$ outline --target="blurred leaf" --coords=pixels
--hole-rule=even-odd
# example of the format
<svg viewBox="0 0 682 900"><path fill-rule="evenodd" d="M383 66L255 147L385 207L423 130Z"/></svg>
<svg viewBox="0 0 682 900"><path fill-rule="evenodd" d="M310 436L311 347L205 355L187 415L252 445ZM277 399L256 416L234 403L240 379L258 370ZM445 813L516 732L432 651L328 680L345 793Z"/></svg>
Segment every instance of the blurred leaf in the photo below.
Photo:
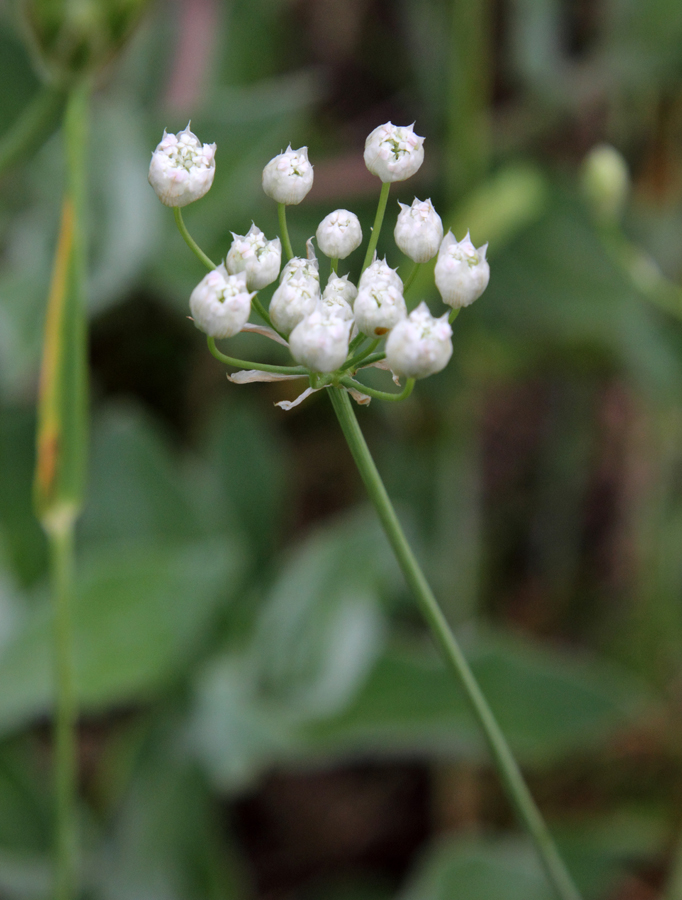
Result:
<svg viewBox="0 0 682 900"><path fill-rule="evenodd" d="M399 897L403 900L448 900L453 897L463 900L489 900L493 898L513 900L551 900L555 895L547 880L534 848L526 838L508 836L503 838L463 837L441 842L428 851L417 871ZM584 896L588 898L604 897L613 888L616 878L623 874L629 861L643 861L661 848L663 832L643 819L615 817L588 823L570 835L560 828L555 829L560 851Z"/></svg>
<svg viewBox="0 0 682 900"><path fill-rule="evenodd" d="M46 852L50 848L52 811L44 773L41 769L38 748L28 737L0 745L0 890L3 886L3 853L35 853Z"/></svg>
<svg viewBox="0 0 682 900"><path fill-rule="evenodd" d="M219 604L234 591L241 568L240 549L227 539L216 539L190 545L129 545L90 554L80 568L73 614L75 657L79 703L85 712L150 698L169 683L175 682L200 646ZM51 627L50 610L43 605L0 653L0 682L5 686L0 697L0 730L5 732L50 709L52 692Z"/></svg>
<svg viewBox="0 0 682 900"><path fill-rule="evenodd" d="M521 760L537 764L551 762L572 750L595 744L628 719L642 695L641 690L631 677L596 662L588 664L501 635L469 643L467 653L470 664L512 748ZM330 754L385 753L436 753L479 760L487 757L480 731L469 710L468 704L453 675L432 654L391 651L380 660L354 702L337 718L308 726L312 750Z"/></svg>

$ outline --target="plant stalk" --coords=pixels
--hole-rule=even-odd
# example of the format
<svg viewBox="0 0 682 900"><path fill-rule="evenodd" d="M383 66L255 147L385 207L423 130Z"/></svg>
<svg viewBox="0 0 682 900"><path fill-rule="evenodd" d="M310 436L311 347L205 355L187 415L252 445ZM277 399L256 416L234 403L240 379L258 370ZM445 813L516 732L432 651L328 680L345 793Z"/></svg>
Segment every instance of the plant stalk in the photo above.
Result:
<svg viewBox="0 0 682 900"><path fill-rule="evenodd" d="M405 536L360 428L347 393L343 389L331 388L329 394L344 435L387 537L408 584L415 596L436 642L463 689L485 736L497 770L520 820L524 824L533 840L548 878L560 900L580 900L580 895L559 854L542 816L524 780L514 756L418 563Z"/></svg>
<svg viewBox="0 0 682 900"><path fill-rule="evenodd" d="M374 222L362 269L362 273L371 264L377 245L382 226L386 208L390 189L390 182L384 182L382 186Z"/></svg>
<svg viewBox="0 0 682 900"><path fill-rule="evenodd" d="M183 238L189 247L203 264L210 270L214 270L216 266L209 257L208 257L194 240L187 229L180 207L173 207L176 224Z"/></svg>
<svg viewBox="0 0 682 900"><path fill-rule="evenodd" d="M283 247L288 260L292 259L294 255L288 231L286 216L286 205L283 203L278 203L278 216Z"/></svg>

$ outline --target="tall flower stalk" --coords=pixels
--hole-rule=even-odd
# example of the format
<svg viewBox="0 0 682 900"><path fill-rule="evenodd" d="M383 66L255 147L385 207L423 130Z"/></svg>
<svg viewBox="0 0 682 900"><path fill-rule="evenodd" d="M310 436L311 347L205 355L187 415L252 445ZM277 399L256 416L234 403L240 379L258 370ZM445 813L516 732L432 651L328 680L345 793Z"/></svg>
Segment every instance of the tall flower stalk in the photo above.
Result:
<svg viewBox="0 0 682 900"><path fill-rule="evenodd" d="M234 259L244 264L243 237L237 235L225 262L217 268L188 234L177 208L175 217L185 241L206 266L220 274L203 280L192 295L194 324L207 334L209 350L222 363L242 370L227 376L234 383L303 378L309 385L295 401L282 401L276 405L288 410L316 391L327 390L346 441L395 556L444 659L464 691L487 742L495 766L519 818L533 840L549 880L560 900L580 900L579 894L527 786L515 758L407 540L359 426L350 398L365 406L372 398L397 402L409 397L417 380L443 370L452 355L451 325L461 309L480 297L490 279L485 247L475 248L468 235L459 243L450 232L444 238L440 221L429 201L415 200L411 208L404 207L395 233L400 250L418 266L438 254L436 285L449 311L435 318L424 301L409 315L404 298L406 287L395 270L375 256L391 183L409 178L423 163L423 140L410 128L385 124L372 131L367 140L364 159L369 169L382 180L380 199L357 288L344 276L338 276L338 261L359 245L352 236L343 237L343 230L355 225L348 210L338 210L326 217L317 232L318 246L330 258L330 275L324 293L320 288L319 263L308 240L306 257L294 257L286 229L285 206L299 203L312 187L312 172L305 149L279 154L264 167L264 191L278 203L282 242L287 258L268 312L255 297L252 306L266 324L236 322L234 291L247 289L232 286ZM214 343L228 332L235 333L240 329L254 331L288 346L296 366L275 366L238 360L223 354ZM406 383L399 391L384 391L369 387L353 376L369 366L390 369L397 384L402 377ZM277 279L277 273L266 269L266 262L249 259L251 277L263 286ZM164 203L165 189L150 181ZM200 289L202 306L195 304Z"/></svg>

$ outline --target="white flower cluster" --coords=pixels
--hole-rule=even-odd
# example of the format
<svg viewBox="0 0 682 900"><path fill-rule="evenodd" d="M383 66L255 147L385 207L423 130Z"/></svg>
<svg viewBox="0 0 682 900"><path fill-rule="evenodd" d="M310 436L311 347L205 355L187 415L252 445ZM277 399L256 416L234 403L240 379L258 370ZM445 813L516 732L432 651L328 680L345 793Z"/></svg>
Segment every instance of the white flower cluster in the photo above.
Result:
<svg viewBox="0 0 682 900"><path fill-rule="evenodd" d="M347 274L337 275L336 266L362 244L362 230L356 214L339 208L324 218L316 230L317 247L333 261L326 287L321 291L319 263L309 239L306 257L292 257L281 269L282 245L279 238L269 240L254 223L245 236L235 234L224 263L208 274L193 291L189 303L196 326L214 338L234 336L247 325L255 293L278 280L267 313L278 334L268 332L279 340L286 336L293 359L314 373L347 373L344 364L368 338L375 342L385 337L385 362L395 375L417 380L443 370L452 355L452 330L448 318L478 298L487 286L490 272L486 256L487 245L476 249L468 235L459 243L450 231L443 237L443 224L430 199L423 201L415 198L410 207L402 202L393 233L397 247L418 266L436 257L435 282L443 300L454 311L435 318L423 301L409 314L402 280L395 269L375 254L354 286ZM149 179L164 204L182 206L205 194L213 180L215 145L202 145L188 128L176 135L165 133L151 160ZM424 159L423 138L415 134L413 126L399 127L389 122L375 129L367 138L364 155L366 166L386 184L407 179L419 169ZM262 181L265 193L283 206L299 204L313 187L313 171L305 147L293 151L290 146L264 166ZM384 204L388 187L381 193Z"/></svg>

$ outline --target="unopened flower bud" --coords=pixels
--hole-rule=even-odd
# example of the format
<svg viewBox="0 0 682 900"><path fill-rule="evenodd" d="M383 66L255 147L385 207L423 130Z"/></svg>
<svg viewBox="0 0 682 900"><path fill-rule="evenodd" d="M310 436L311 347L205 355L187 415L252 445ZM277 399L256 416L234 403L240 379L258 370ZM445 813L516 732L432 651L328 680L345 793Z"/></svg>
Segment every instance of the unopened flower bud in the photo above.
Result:
<svg viewBox="0 0 682 900"><path fill-rule="evenodd" d="M323 299L329 299L339 297L351 306L357 296L358 291L354 284L349 281L348 275L339 276L336 272L331 272L323 294Z"/></svg>
<svg viewBox="0 0 682 900"><path fill-rule="evenodd" d="M324 314L335 316L347 321L353 318L354 314L350 303L343 298L340 293L328 292L325 290L324 294L318 302L318 306Z"/></svg>
<svg viewBox="0 0 682 900"><path fill-rule="evenodd" d="M424 159L423 138L415 134L412 125L406 127L396 126L389 122L374 129L366 139L364 158L365 163L370 172L378 177L385 183L405 180L414 174L420 167Z"/></svg>
<svg viewBox="0 0 682 900"><path fill-rule="evenodd" d="M282 153L270 160L263 170L262 179L263 190L266 194L277 202L289 205L299 204L309 192L313 183L313 168L308 159L306 146L295 151L289 145L286 152Z"/></svg>
<svg viewBox="0 0 682 900"><path fill-rule="evenodd" d="M253 223L247 235L243 236L232 233L233 241L226 259L226 268L231 275L242 271L246 272L247 284L248 288L255 291L262 289L276 280L280 270L281 260L281 243L279 237L268 242L263 232Z"/></svg>
<svg viewBox="0 0 682 900"><path fill-rule="evenodd" d="M350 332L353 321L334 315L330 315L323 309L319 307L301 321L292 331L289 337L289 344L292 355L296 361L317 372L326 373L335 371L345 362L348 353Z"/></svg>
<svg viewBox="0 0 682 900"><path fill-rule="evenodd" d="M459 243L450 230L442 241L435 269L435 282L444 302L455 309L468 306L480 296L488 285L490 274L489 264L486 259L487 244L476 249L471 241L469 234Z"/></svg>
<svg viewBox="0 0 682 900"><path fill-rule="evenodd" d="M193 291L190 298L190 307L193 319L197 328L214 338L226 338L237 334L248 320L251 309L251 300L255 293L248 293L247 288L245 271L235 275L229 275L225 267L221 265L206 275Z"/></svg>
<svg viewBox="0 0 682 900"><path fill-rule="evenodd" d="M440 217L434 208L430 199L422 202L415 198L411 206L400 203L401 211L398 216L394 232L395 243L401 251L416 263L425 263L436 255L443 237L443 225Z"/></svg>
<svg viewBox="0 0 682 900"><path fill-rule="evenodd" d="M277 329L284 334L289 334L302 319L313 312L320 297L319 282L300 272L282 281L274 293L270 304L269 311L270 318Z"/></svg>
<svg viewBox="0 0 682 900"><path fill-rule="evenodd" d="M369 336L379 337L385 334L407 315L406 305L401 291L391 284L381 281L374 281L363 287L361 286L353 308L356 323L360 331Z"/></svg>
<svg viewBox="0 0 682 900"><path fill-rule="evenodd" d="M316 237L319 248L327 257L332 258L344 259L362 243L362 231L358 217L353 213L344 209L339 209L326 216L319 225L316 232Z"/></svg>
<svg viewBox="0 0 682 900"><path fill-rule="evenodd" d="M630 189L630 179L627 164L618 150L607 144L602 144L593 148L587 156L582 166L582 186L584 194L596 217L603 222L617 222L621 217Z"/></svg>
<svg viewBox="0 0 682 900"><path fill-rule="evenodd" d="M439 318L433 317L423 301L409 316L401 321L393 328L386 341L386 361L393 373L410 378L423 378L441 371L447 364L451 357L453 351L451 339L452 330L448 322L448 313Z"/></svg>
<svg viewBox="0 0 682 900"><path fill-rule="evenodd" d="M165 130L162 140L153 152L148 177L149 182L164 205L171 207L182 207L204 196L212 185L215 172L215 160L216 144L204 144L191 132L188 124L186 128L177 134L168 134Z"/></svg>
<svg viewBox="0 0 682 900"><path fill-rule="evenodd" d="M403 283L396 270L390 268L385 259L381 260L375 258L373 262L368 266L362 274L359 283L360 290L373 283L380 282L392 285L397 290L402 293L403 289Z"/></svg>
<svg viewBox="0 0 682 900"><path fill-rule="evenodd" d="M318 296L320 291L319 264L318 260L314 258L308 259L294 257L286 263L280 275L280 284L284 284L293 279L299 280L302 278L311 282L310 287L310 291L314 293L316 291Z"/></svg>

